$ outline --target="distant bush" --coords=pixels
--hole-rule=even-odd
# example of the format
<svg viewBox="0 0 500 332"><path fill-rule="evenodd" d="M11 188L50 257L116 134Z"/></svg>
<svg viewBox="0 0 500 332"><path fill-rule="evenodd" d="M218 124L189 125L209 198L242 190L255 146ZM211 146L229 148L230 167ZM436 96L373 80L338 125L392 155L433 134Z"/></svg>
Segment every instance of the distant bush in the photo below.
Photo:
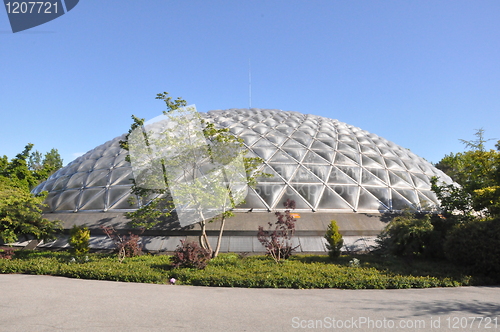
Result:
<svg viewBox="0 0 500 332"><path fill-rule="evenodd" d="M473 271L487 274L500 280L500 219L471 221L457 226L450 231L444 244L444 251L447 258L451 261L460 266L467 266L472 267Z"/></svg>
<svg viewBox="0 0 500 332"><path fill-rule="evenodd" d="M335 220L331 220L327 230L325 236L324 236L327 241L328 242L326 246L328 250L329 256L331 259L335 259L339 257L341 252L341 249L343 245L344 241L341 235L338 230L338 226Z"/></svg>
<svg viewBox="0 0 500 332"><path fill-rule="evenodd" d="M75 255L80 256L88 253L89 249L90 232L88 228L84 226L79 227L79 226L74 225L70 231L69 245L73 246L72 251Z"/></svg>
<svg viewBox="0 0 500 332"><path fill-rule="evenodd" d="M7 259L11 260L14 255L14 250L11 248L7 248L3 249L0 249L0 259Z"/></svg>
<svg viewBox="0 0 500 332"><path fill-rule="evenodd" d="M431 218L429 214L422 215L418 215L406 212L402 215L395 218L389 223L378 237L377 240L381 251L398 256L417 256L423 254L431 240L434 227L431 222Z"/></svg>
<svg viewBox="0 0 500 332"><path fill-rule="evenodd" d="M275 213L277 220L274 225L274 230L272 230L273 224L269 222L268 224L270 229L266 230L261 226L258 227L258 240L266 249L267 254L273 258L277 264L279 262L283 259L288 259L292 254L292 252L299 246L293 247L292 241L295 231L295 224L296 220L292 215L290 210L295 209L296 203L288 198L284 205L286 209L284 213L278 212Z"/></svg>
<svg viewBox="0 0 500 332"><path fill-rule="evenodd" d="M105 233L115 244L119 260L123 261L125 257L133 257L137 256L142 255L142 247L139 235L131 233L130 231L128 235L120 235L113 227L101 226L101 228ZM141 229L141 233L142 231L145 229Z"/></svg>
<svg viewBox="0 0 500 332"><path fill-rule="evenodd" d="M186 242L185 240L181 240L181 244L176 249L172 258L172 266L175 268L181 267L182 268L189 268L204 269L210 260L211 256L211 252L201 247L195 242Z"/></svg>

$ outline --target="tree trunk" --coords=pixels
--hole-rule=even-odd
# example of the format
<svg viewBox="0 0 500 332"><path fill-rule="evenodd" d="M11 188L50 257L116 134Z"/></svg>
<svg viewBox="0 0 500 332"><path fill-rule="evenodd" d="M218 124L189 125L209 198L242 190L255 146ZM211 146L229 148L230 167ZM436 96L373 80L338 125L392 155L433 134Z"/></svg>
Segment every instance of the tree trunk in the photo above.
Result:
<svg viewBox="0 0 500 332"><path fill-rule="evenodd" d="M217 257L219 253L222 237L223 232L226 218L223 213L221 218L221 222L220 231L218 237L216 248L214 253L213 254L213 258Z"/></svg>

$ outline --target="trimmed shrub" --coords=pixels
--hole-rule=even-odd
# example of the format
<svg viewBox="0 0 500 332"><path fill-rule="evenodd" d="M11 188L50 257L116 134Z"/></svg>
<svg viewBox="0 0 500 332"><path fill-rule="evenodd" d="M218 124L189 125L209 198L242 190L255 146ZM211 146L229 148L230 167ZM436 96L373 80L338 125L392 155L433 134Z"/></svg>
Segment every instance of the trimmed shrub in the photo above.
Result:
<svg viewBox="0 0 500 332"><path fill-rule="evenodd" d="M71 251L76 255L79 256L86 254L89 250L90 231L87 227L83 226L81 227L74 225L70 231L70 235L69 244L73 247Z"/></svg>
<svg viewBox="0 0 500 332"><path fill-rule="evenodd" d="M429 214L421 215L412 214L407 212L402 215L394 218L390 224L386 226L382 233L378 236L377 241L380 247L380 251L399 256L418 256L424 253L432 239L434 227Z"/></svg>
<svg viewBox="0 0 500 332"><path fill-rule="evenodd" d="M343 245L344 241L341 235L338 230L338 226L335 220L331 220L327 230L325 236L324 236L328 243L326 245L329 255L330 259L335 259L339 257L341 252L341 249Z"/></svg>
<svg viewBox="0 0 500 332"><path fill-rule="evenodd" d="M484 273L499 280L500 266L500 219L494 219L492 220L483 220L471 221L454 227L449 233L444 244L444 249L446 257L454 263L460 266L468 266L472 268L474 272Z"/></svg>
<svg viewBox="0 0 500 332"><path fill-rule="evenodd" d="M211 258L211 252L201 247L195 242L186 242L185 240L181 240L181 245L177 246L177 247L172 258L172 266L175 268L181 267L185 268L189 268L204 269L210 260Z"/></svg>

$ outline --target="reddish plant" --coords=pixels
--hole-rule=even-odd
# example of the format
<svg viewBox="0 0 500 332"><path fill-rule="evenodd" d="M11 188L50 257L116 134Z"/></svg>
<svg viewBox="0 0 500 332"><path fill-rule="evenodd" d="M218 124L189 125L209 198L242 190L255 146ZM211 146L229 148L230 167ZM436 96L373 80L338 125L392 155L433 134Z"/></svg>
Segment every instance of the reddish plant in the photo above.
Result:
<svg viewBox="0 0 500 332"><path fill-rule="evenodd" d="M117 251L119 260L122 261L126 257L133 257L141 255L143 253L139 235L129 232L128 235L121 235L112 227L105 226L101 226L101 228L106 235L113 241ZM141 233L145 230L141 229Z"/></svg>
<svg viewBox="0 0 500 332"><path fill-rule="evenodd" d="M0 259L12 259L12 258L14 254L14 249L10 248L3 248L5 249L0 249Z"/></svg>
<svg viewBox="0 0 500 332"><path fill-rule="evenodd" d="M172 258L172 266L175 268L179 267L190 268L202 269L206 267L211 258L211 252L203 248L194 242L186 242L185 240L181 240L181 245L177 246L177 247Z"/></svg>
<svg viewBox="0 0 500 332"><path fill-rule="evenodd" d="M291 214L290 210L295 209L295 201L288 199L284 204L286 209L284 213L278 212L275 213L277 220L274 225L274 230L272 230L273 225L270 221L269 224L270 230L266 230L260 225L258 229L258 239L260 242L266 249L267 254L273 258L277 263L282 259L286 259L292 255L292 252L299 246L293 247L291 240L295 232L295 225L296 219Z"/></svg>

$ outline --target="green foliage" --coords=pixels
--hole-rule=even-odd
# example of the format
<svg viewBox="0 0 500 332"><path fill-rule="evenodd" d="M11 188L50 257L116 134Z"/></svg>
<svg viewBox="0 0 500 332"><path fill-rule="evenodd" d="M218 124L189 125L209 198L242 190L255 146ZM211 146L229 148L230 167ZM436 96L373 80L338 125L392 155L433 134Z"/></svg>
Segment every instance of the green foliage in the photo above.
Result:
<svg viewBox="0 0 500 332"><path fill-rule="evenodd" d="M341 252L341 249L343 245L344 241L341 235L338 230L338 226L335 220L331 220L327 230L325 236L324 236L328 243L327 242L326 246L328 250L328 253L331 259L335 259L339 257Z"/></svg>
<svg viewBox="0 0 500 332"><path fill-rule="evenodd" d="M470 220L479 214L484 217L488 216L491 217L498 216L500 212L500 207L499 203L500 197L500 152L498 151L485 149L485 144L488 140L484 139L484 130L480 129L476 132L477 140L470 141L460 140L471 150L445 156L436 166L442 170L461 186L437 184L437 180L433 180L432 189L441 201L443 212L449 215L459 213L464 221Z"/></svg>
<svg viewBox="0 0 500 332"><path fill-rule="evenodd" d="M431 222L431 218L429 214L422 215L418 215L405 212L404 214L393 219L385 228L382 233L378 236L377 240L381 251L398 256L418 256L424 253L431 240L434 227Z"/></svg>
<svg viewBox="0 0 500 332"><path fill-rule="evenodd" d="M19 236L25 236L32 237L39 240L47 240L54 239L56 235L61 228L61 222L58 220L52 221L42 217L42 212L40 207L43 206L44 195L35 197L25 189L10 185L0 182L0 239L7 243L16 242Z"/></svg>
<svg viewBox="0 0 500 332"><path fill-rule="evenodd" d="M86 226L79 227L74 225L70 231L70 236L69 243L73 248L73 254L80 256L86 254L89 250L90 231Z"/></svg>
<svg viewBox="0 0 500 332"><path fill-rule="evenodd" d="M195 242L188 242L184 240L181 240L181 244L176 249L172 258L172 266L175 268L187 268L204 269L210 260L211 258L211 252L201 247Z"/></svg>
<svg viewBox="0 0 500 332"><path fill-rule="evenodd" d="M170 278L176 278L178 284L208 286L267 288L334 288L357 289L450 287L491 284L492 280L478 274L470 275L463 269L445 261L425 261L416 259L410 265L404 259L380 257L370 255L356 256L342 256L333 265L326 256L304 255L295 255L281 264L275 264L272 259L264 256L251 256L242 258L234 254L222 254L211 260L205 268L201 270L190 268L171 268L171 257L162 255L157 256L145 255L128 259L122 263L117 262L115 256L98 254L89 254L89 260L80 264L71 263L71 254L66 252L41 252L27 251L15 251L14 259L8 260L0 260L0 273L22 273L55 275L78 278L132 282L159 283L167 283ZM362 261L359 266L349 267L349 261L359 257Z"/></svg>
<svg viewBox="0 0 500 332"><path fill-rule="evenodd" d="M444 248L446 256L449 260L460 266L469 266L476 272L485 273L500 280L500 219L493 219L491 220L475 220L460 224L455 227L450 231L445 243Z"/></svg>

